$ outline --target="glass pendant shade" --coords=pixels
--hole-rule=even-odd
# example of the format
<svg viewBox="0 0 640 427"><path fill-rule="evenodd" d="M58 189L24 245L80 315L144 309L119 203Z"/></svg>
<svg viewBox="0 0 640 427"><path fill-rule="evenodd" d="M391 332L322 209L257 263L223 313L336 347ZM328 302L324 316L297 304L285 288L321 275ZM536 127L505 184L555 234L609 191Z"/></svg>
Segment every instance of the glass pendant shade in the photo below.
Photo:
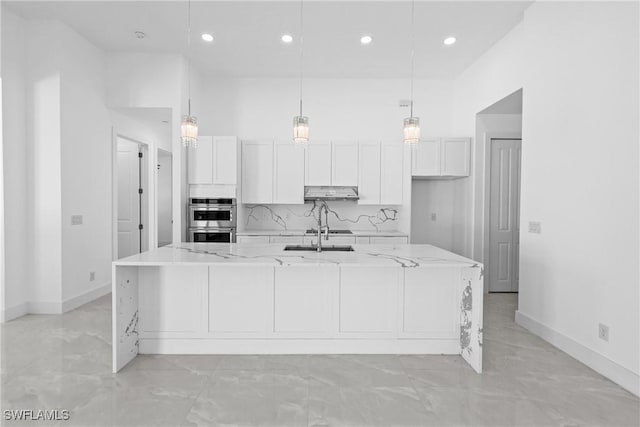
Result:
<svg viewBox="0 0 640 427"><path fill-rule="evenodd" d="M293 120L293 136L294 142L300 143L309 141L309 124L308 117L304 116L295 116Z"/></svg>
<svg viewBox="0 0 640 427"><path fill-rule="evenodd" d="M198 134L197 119L195 116L187 115L183 117L181 125L181 140L183 145L189 147L195 147L197 143Z"/></svg>
<svg viewBox="0 0 640 427"><path fill-rule="evenodd" d="M405 144L414 144L420 142L420 122L418 117L409 117L404 119L403 138Z"/></svg>

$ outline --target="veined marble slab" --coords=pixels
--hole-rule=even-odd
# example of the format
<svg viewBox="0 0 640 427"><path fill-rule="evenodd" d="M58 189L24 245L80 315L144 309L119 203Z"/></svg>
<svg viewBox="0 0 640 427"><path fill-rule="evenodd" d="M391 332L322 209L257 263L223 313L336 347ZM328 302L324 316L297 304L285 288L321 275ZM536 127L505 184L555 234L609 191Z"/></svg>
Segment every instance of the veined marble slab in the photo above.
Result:
<svg viewBox="0 0 640 427"><path fill-rule="evenodd" d="M395 266L407 268L430 266L464 266L481 268L481 264L469 259L430 245L401 244L393 245L352 245L355 251L349 252L324 251L320 253L312 251L284 251L285 244L181 243L160 248L115 261L113 265L150 265L213 264L247 264L280 266L285 265L316 264Z"/></svg>
<svg viewBox="0 0 640 427"><path fill-rule="evenodd" d="M307 236L316 235L306 233L306 230L299 229L289 230L284 230L281 229L277 230L245 230L236 232L238 236L272 236L276 235L281 236ZM333 234L332 237L337 236L350 237L348 236L382 237L408 237L408 234L403 232L398 231L350 230L351 234Z"/></svg>

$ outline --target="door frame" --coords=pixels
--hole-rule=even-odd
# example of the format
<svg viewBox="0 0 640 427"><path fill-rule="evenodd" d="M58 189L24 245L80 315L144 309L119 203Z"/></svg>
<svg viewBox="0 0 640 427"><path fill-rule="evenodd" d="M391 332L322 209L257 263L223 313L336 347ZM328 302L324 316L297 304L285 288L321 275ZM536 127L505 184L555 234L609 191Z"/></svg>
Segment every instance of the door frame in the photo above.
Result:
<svg viewBox="0 0 640 427"><path fill-rule="evenodd" d="M140 145L143 151L143 160L142 177L146 184L145 192L147 197L143 199L143 204L141 212L145 227L146 233L143 233L143 238L148 250L156 247L157 235L157 230L155 222L155 202L156 198L155 189L156 174L154 174L156 161L156 151L153 144L147 141L140 140L119 132L116 128L112 128L112 165L111 169L112 177L112 187L111 191L112 199L112 260L118 260L118 197L117 193L118 185L118 164L117 159L118 151L118 137Z"/></svg>
<svg viewBox="0 0 640 427"><path fill-rule="evenodd" d="M484 285L485 293L489 293L490 275L490 249L491 239L490 232L491 198L491 167L492 169L491 155L492 141L495 139L503 139L520 140L522 143L522 136L521 132L485 132L484 137L484 158L485 163L484 168L484 202L483 225L483 251L484 277ZM522 164L521 160L520 169Z"/></svg>

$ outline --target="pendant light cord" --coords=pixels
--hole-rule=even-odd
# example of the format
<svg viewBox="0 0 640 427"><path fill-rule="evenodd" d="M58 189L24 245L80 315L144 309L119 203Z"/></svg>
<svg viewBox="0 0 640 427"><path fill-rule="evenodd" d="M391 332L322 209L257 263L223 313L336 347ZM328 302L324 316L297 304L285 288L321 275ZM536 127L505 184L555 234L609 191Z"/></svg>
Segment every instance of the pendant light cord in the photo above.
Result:
<svg viewBox="0 0 640 427"><path fill-rule="evenodd" d="M303 16L303 0L301 0L300 3L300 82L299 86L300 100L300 116L302 116L302 102L303 88L302 84L303 76L303 23L304 25Z"/></svg>
<svg viewBox="0 0 640 427"><path fill-rule="evenodd" d="M414 14L415 0L412 0L411 9L411 100L410 111L411 109L410 117L413 117L413 104L414 82L414 67L415 45L415 37L414 18Z"/></svg>
<svg viewBox="0 0 640 427"><path fill-rule="evenodd" d="M187 50L188 76L188 116L191 117L191 105L190 90L191 84L190 86L191 81L190 70L191 36L191 0L188 0L188 32L187 45L188 49Z"/></svg>

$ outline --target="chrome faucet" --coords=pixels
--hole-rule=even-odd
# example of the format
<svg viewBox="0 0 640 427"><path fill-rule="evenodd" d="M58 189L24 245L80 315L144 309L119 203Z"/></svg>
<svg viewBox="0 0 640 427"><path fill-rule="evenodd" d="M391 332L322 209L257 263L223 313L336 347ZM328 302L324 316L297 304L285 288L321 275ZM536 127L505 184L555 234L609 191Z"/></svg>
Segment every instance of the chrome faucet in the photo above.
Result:
<svg viewBox="0 0 640 427"><path fill-rule="evenodd" d="M325 201L321 203L318 213L317 236L318 240L317 247L317 253L322 251L322 231L324 228L325 234L325 240L329 239L328 211L328 207ZM322 226L322 211L323 207L325 211L325 226Z"/></svg>

